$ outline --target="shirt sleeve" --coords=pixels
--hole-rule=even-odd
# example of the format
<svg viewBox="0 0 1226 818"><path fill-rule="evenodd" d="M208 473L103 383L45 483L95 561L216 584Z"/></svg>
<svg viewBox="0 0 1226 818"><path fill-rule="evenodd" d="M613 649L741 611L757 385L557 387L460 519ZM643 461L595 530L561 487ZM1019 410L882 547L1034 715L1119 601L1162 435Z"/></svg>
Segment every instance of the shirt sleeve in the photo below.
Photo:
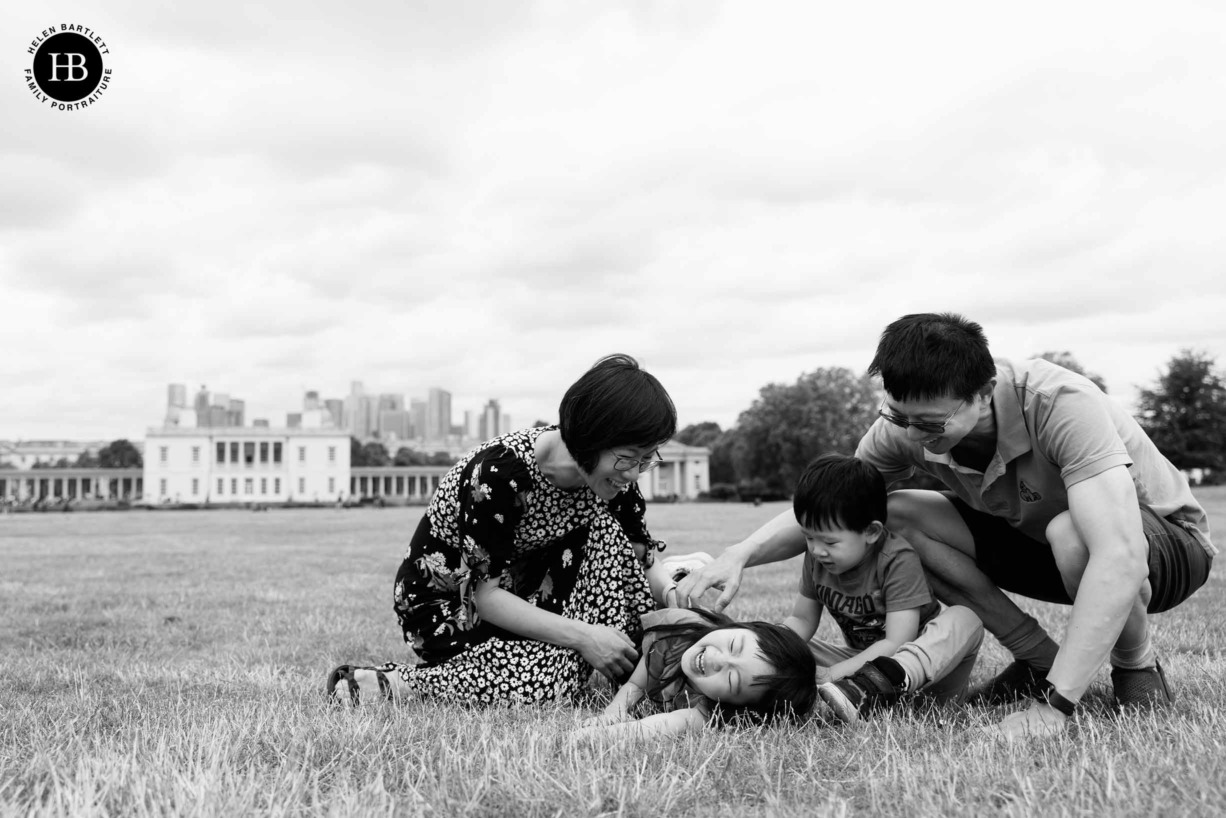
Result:
<svg viewBox="0 0 1226 818"><path fill-rule="evenodd" d="M646 502L637 484L632 482L627 488L611 500L609 504L610 511L621 526L630 541L646 547L648 552L665 550L665 543L654 539L648 530L645 522Z"/></svg>
<svg viewBox="0 0 1226 818"><path fill-rule="evenodd" d="M887 613L915 608L923 608L933 600L918 554L909 547L898 549L889 549L883 555L881 576L883 601Z"/></svg>
<svg viewBox="0 0 1226 818"><path fill-rule="evenodd" d="M1052 396L1035 395L1035 399L1047 401L1047 411L1039 413L1036 439L1041 453L1058 466L1066 488L1115 467L1131 465L1132 460L1109 412L1103 402L1108 399L1098 392L1076 385L1061 386Z"/></svg>
<svg viewBox="0 0 1226 818"><path fill-rule="evenodd" d="M496 578L503 573L514 556L514 531L524 512L527 497L533 486L527 467L512 451L504 449L492 449L474 456L461 473L459 492L459 531L460 549L474 579L483 577Z"/></svg>
<svg viewBox="0 0 1226 818"><path fill-rule="evenodd" d="M915 466L910 457L897 446L889 424L883 419L877 419L860 441L855 452L856 457L874 466L882 473L887 486L894 482L909 478L914 474Z"/></svg>

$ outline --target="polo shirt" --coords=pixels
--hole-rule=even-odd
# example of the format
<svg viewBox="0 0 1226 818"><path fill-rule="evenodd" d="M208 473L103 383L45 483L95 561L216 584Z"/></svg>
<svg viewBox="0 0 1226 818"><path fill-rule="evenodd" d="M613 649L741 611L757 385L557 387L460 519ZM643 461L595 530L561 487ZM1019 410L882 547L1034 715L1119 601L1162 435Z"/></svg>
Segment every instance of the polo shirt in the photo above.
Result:
<svg viewBox="0 0 1226 818"><path fill-rule="evenodd" d="M938 479L972 508L1001 518L1033 539L1047 544L1046 527L1054 517L1068 509L1068 487L1118 466L1128 467L1140 502L1194 534L1210 557L1218 553L1210 538L1207 515L1193 496L1184 475L1163 456L1132 416L1085 377L1039 358L1016 365L997 358L997 380L991 403L997 430L996 450L984 472L957 463L951 454L933 455L907 436L907 431L879 418L861 440L855 455L879 468L888 483L909 477L918 469Z"/></svg>

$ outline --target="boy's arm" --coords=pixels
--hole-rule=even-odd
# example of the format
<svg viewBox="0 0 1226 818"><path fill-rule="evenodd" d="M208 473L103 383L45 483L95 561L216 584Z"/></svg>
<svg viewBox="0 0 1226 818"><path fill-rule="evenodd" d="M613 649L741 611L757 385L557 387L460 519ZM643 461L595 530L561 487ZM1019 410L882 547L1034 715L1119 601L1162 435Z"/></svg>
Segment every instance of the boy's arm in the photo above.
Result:
<svg viewBox="0 0 1226 818"><path fill-rule="evenodd" d="M807 597L803 594L797 594L791 614L781 623L790 629L803 639L807 641L813 637L819 624L822 611L822 605L818 600Z"/></svg>
<svg viewBox="0 0 1226 818"><path fill-rule="evenodd" d="M595 725L582 727L572 736L575 743L605 738L625 739L666 737L701 730L707 722L707 718L698 708L686 708L666 713L655 714L639 720L619 722L615 724Z"/></svg>
<svg viewBox="0 0 1226 818"><path fill-rule="evenodd" d="M831 680L837 680L851 675L864 664L874 658L892 656L904 644L915 640L919 634L920 607L887 612L885 619L885 637L858 654L831 666L830 671Z"/></svg>

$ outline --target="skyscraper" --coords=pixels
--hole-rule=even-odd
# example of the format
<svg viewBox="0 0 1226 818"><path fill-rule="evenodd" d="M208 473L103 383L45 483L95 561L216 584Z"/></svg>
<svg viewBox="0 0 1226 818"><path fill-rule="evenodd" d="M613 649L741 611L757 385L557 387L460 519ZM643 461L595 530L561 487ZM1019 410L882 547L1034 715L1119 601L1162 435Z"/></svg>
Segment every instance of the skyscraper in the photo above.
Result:
<svg viewBox="0 0 1226 818"><path fill-rule="evenodd" d="M425 436L427 440L438 441L444 440L450 435L452 423L451 394L437 387L429 388Z"/></svg>
<svg viewBox="0 0 1226 818"><path fill-rule="evenodd" d="M500 417L501 413L499 401L495 399L490 399L483 410L480 422L480 435L483 440L487 440L500 434Z"/></svg>

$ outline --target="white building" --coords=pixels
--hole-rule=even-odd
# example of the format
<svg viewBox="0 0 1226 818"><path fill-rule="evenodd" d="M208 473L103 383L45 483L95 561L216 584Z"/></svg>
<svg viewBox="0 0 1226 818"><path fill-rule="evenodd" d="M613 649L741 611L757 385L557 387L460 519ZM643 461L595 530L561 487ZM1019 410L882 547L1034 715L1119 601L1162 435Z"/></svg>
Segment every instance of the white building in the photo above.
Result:
<svg viewBox="0 0 1226 818"><path fill-rule="evenodd" d="M145 503L275 503L295 500L312 502L343 499L349 495L350 463L350 442L348 433L331 429L286 429L243 427L185 428L150 428L145 439L143 488Z"/></svg>
<svg viewBox="0 0 1226 818"><path fill-rule="evenodd" d="M638 486L646 499L665 499L694 500L699 494L710 490L709 469L710 450L705 447L686 446L674 440L659 448L659 455L664 462L659 467L640 476Z"/></svg>
<svg viewBox="0 0 1226 818"><path fill-rule="evenodd" d="M31 469L37 464L48 465L67 459L70 463L76 461L84 453L95 454L107 445L107 441L86 441L48 440L46 441L0 441L0 464L17 469Z"/></svg>

